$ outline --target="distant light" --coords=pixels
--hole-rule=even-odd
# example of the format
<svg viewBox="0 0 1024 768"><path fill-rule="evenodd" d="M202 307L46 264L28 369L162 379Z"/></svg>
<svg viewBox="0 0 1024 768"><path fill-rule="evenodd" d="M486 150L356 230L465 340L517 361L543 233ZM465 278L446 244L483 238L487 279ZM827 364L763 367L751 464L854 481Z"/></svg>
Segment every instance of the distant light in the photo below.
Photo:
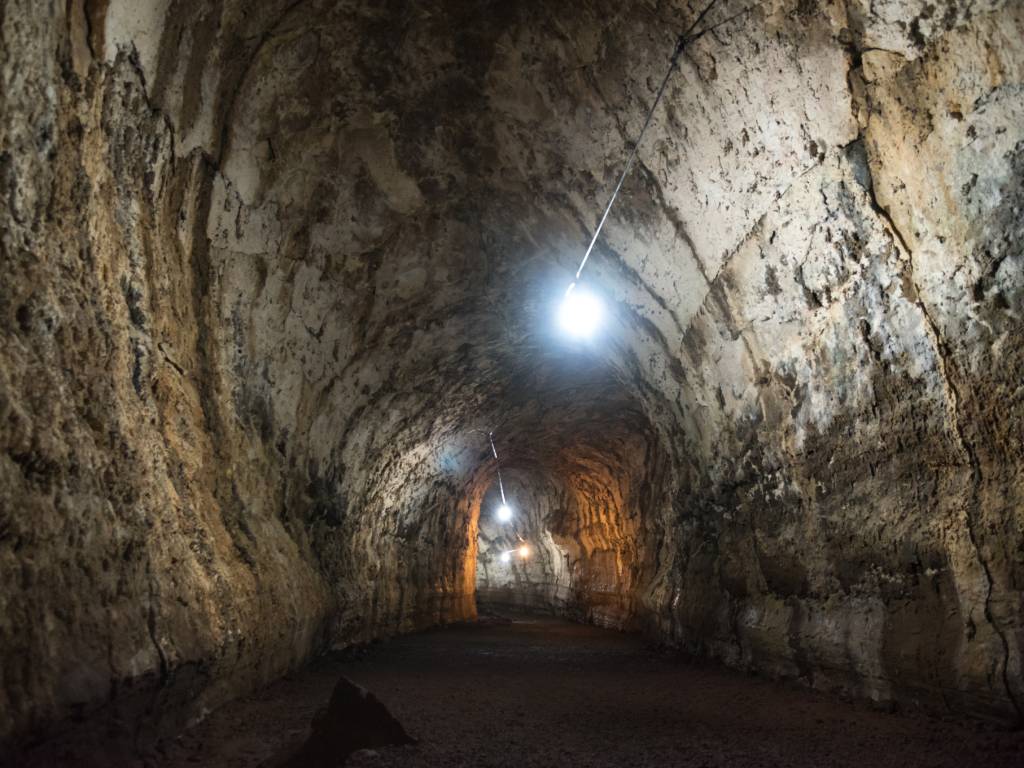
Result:
<svg viewBox="0 0 1024 768"><path fill-rule="evenodd" d="M583 289L576 288L574 283L563 300L558 313L559 324L564 332L573 337L583 339L588 338L597 330L601 323L603 315L603 307L599 299L593 294Z"/></svg>
<svg viewBox="0 0 1024 768"><path fill-rule="evenodd" d="M506 564L510 562L511 558L511 553L507 551L501 553L500 558L501 562Z"/></svg>
<svg viewBox="0 0 1024 768"><path fill-rule="evenodd" d="M530 554L530 548L524 544L518 549L518 553L521 558L524 559L528 558Z"/></svg>
<svg viewBox="0 0 1024 768"><path fill-rule="evenodd" d="M503 503L497 508L496 513L497 519L501 522L508 522L512 519L513 511L511 507L507 504Z"/></svg>

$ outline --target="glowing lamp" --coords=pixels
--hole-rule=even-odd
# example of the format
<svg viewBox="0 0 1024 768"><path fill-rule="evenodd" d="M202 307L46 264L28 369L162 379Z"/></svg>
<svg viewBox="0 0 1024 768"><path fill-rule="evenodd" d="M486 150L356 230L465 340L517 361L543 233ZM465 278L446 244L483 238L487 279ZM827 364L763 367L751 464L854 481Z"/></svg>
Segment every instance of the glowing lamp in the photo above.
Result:
<svg viewBox="0 0 1024 768"><path fill-rule="evenodd" d="M558 313L558 322L563 331L570 336L580 339L589 338L600 326L603 314L603 308L599 299L593 294L583 289L576 289L574 283L563 300Z"/></svg>
<svg viewBox="0 0 1024 768"><path fill-rule="evenodd" d="M497 508L496 513L497 519L501 522L508 522L512 519L513 513L512 509L508 504L504 503Z"/></svg>
<svg viewBox="0 0 1024 768"><path fill-rule="evenodd" d="M506 551L501 553L500 558L501 562L506 564L510 562L511 558L511 553Z"/></svg>
<svg viewBox="0 0 1024 768"><path fill-rule="evenodd" d="M524 544L518 549L518 553L521 558L524 559L528 558L530 554L530 548Z"/></svg>

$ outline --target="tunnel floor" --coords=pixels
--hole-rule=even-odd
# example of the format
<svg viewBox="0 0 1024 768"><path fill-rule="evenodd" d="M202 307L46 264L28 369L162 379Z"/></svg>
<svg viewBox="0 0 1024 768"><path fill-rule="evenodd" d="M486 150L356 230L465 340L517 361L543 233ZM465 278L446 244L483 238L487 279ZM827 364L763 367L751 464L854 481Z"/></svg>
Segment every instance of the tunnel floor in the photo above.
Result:
<svg viewBox="0 0 1024 768"><path fill-rule="evenodd" d="M192 730L163 745L156 766L257 766L304 733L316 709L325 705L340 674L374 692L420 743L414 746L380 748L351 756L348 766L830 766L1020 766L1024 740L1019 733L1001 731L982 724L960 724L916 715L884 713L798 687L766 681L714 666L681 663L650 650L641 637L545 618L519 616L409 635L374 646L350 658L326 660L251 697L222 708Z"/></svg>

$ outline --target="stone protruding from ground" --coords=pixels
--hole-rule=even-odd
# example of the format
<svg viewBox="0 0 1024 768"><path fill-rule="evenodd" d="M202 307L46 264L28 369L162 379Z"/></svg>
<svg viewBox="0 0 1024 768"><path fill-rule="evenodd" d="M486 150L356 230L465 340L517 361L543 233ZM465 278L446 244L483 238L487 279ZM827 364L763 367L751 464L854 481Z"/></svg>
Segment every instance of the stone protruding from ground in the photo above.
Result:
<svg viewBox="0 0 1024 768"><path fill-rule="evenodd" d="M267 763L267 768L333 768L344 763L348 756L359 750L382 746L415 744L416 740L410 736L379 699L367 690L342 677L336 685L327 708L318 711L313 720L309 738L300 746L294 746Z"/></svg>

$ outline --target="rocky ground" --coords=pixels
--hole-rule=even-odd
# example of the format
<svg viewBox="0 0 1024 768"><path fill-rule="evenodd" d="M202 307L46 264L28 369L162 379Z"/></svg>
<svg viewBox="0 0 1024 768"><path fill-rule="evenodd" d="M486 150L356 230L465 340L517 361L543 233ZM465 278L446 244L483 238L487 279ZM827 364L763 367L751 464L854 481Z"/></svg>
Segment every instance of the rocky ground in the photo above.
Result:
<svg viewBox="0 0 1024 768"><path fill-rule="evenodd" d="M357 753L347 763L354 766L763 766L1017 766L1024 747L1023 735L979 726L969 727L911 714L874 711L821 693L780 685L714 666L681 662L653 651L637 636L525 615L505 624L495 621L435 630L372 646L357 657L327 661L214 713L196 728L165 746L151 762L161 768L257 766L271 758L284 744L304 735L315 711L325 705L338 676L345 676L375 692L420 743L411 747L389 747Z"/></svg>

